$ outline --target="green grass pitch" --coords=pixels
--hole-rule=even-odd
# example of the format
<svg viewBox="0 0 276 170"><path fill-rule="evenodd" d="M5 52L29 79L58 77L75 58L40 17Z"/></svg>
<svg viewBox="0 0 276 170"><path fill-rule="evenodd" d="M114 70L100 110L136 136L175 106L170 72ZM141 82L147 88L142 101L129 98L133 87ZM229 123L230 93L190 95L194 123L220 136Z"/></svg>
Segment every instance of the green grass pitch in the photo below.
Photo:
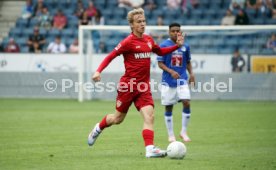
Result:
<svg viewBox="0 0 276 170"><path fill-rule="evenodd" d="M192 113L189 132L192 142L187 144L187 156L182 160L173 160L166 158L145 159L144 154L144 148L141 134L142 118L135 108L131 108L124 122L120 125L114 126L105 130L91 149L87 144L87 136L90 130L106 114L114 111L115 102L93 101L82 103L72 100L1 99L0 100L0 170L49 170L53 169L64 170L103 170L107 169L118 170L125 169L136 170L140 169L147 170L204 169L208 170L241 169L246 169L250 170L259 169L267 170L276 168L276 102L256 101L192 101ZM165 149L168 144L163 115L163 107L156 100L155 105L155 144ZM174 121L175 133L179 134L181 123L181 105L177 104L174 109Z"/></svg>

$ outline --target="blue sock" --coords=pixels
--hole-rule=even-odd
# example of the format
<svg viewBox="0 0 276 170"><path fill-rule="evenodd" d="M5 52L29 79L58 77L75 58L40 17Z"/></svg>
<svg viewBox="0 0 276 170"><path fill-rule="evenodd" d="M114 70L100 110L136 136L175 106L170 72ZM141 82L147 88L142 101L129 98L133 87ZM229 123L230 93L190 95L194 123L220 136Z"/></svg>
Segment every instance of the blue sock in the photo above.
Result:
<svg viewBox="0 0 276 170"><path fill-rule="evenodd" d="M164 115L167 116L172 116L172 112L165 112Z"/></svg>

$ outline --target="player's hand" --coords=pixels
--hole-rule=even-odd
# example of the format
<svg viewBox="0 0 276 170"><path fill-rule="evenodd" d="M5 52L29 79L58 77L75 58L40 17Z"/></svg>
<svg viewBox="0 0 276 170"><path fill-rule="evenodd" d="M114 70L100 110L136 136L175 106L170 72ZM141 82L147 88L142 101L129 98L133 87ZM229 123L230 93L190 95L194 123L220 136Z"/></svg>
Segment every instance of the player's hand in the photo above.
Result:
<svg viewBox="0 0 276 170"><path fill-rule="evenodd" d="M183 46L186 34L181 32L180 31L177 35L177 38L176 43L178 46L179 47Z"/></svg>
<svg viewBox="0 0 276 170"><path fill-rule="evenodd" d="M190 74L189 80L189 84L194 87L195 87L195 76L192 74Z"/></svg>
<svg viewBox="0 0 276 170"><path fill-rule="evenodd" d="M100 72L95 72L93 76L92 77L93 81L97 82L101 80L101 76Z"/></svg>
<svg viewBox="0 0 276 170"><path fill-rule="evenodd" d="M180 76L177 72L172 70L171 73L170 73L173 78L176 79L180 78Z"/></svg>

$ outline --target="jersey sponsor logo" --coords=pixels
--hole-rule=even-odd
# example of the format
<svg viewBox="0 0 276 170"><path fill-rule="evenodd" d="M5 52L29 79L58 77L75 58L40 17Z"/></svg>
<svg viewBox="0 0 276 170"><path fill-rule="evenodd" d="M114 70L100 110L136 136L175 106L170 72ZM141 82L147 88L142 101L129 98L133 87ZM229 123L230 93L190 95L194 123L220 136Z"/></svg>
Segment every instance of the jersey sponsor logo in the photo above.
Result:
<svg viewBox="0 0 276 170"><path fill-rule="evenodd" d="M118 51L121 46L120 42L117 46L118 47L114 47L116 48L114 49Z"/></svg>
<svg viewBox="0 0 276 170"><path fill-rule="evenodd" d="M182 55L178 54L173 54L171 58L171 66L176 67L182 67L183 63L183 60Z"/></svg>
<svg viewBox="0 0 276 170"><path fill-rule="evenodd" d="M134 48L138 49L142 47L141 46L137 46Z"/></svg>
<svg viewBox="0 0 276 170"><path fill-rule="evenodd" d="M145 52L147 53L135 53L134 55L136 60L137 59L150 58L151 53L149 52Z"/></svg>

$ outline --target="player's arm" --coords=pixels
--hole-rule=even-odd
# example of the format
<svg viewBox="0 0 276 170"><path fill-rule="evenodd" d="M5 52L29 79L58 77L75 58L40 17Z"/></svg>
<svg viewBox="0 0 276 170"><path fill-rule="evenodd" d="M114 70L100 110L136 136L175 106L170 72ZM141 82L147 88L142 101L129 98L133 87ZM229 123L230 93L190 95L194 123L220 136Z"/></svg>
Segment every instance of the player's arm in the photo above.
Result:
<svg viewBox="0 0 276 170"><path fill-rule="evenodd" d="M187 69L189 73L189 84L195 85L193 84L195 84L195 78L192 68L192 67L190 60L187 64Z"/></svg>
<svg viewBox="0 0 276 170"><path fill-rule="evenodd" d="M177 38L176 45L168 47L161 48L157 45L155 44L153 48L153 52L160 56L163 56L174 51L180 47L183 46L184 42L184 38L186 38L181 34L183 33L178 33Z"/></svg>
<svg viewBox="0 0 276 170"><path fill-rule="evenodd" d="M168 72L174 79L176 79L180 78L180 75L175 71L169 68L165 65L163 61L158 61L158 64L159 68L160 68L164 71Z"/></svg>
<svg viewBox="0 0 276 170"><path fill-rule="evenodd" d="M92 77L93 81L97 82L101 80L101 73L109 64L112 60L118 56L115 50L113 50L109 55L105 57L105 58L101 63L96 71Z"/></svg>
<svg viewBox="0 0 276 170"><path fill-rule="evenodd" d="M105 57L105 58L101 63L96 71L92 77L93 81L97 82L101 80L101 73L109 64L112 60L121 54L122 54L128 50L127 46L124 44L127 44L127 42L123 40L122 42L118 44L112 52L108 54L109 55Z"/></svg>
<svg viewBox="0 0 276 170"><path fill-rule="evenodd" d="M186 68L189 74L189 84L193 85L194 87L195 83L195 78L192 67L191 60L190 52L190 48L188 47L186 52L188 57L187 58L187 67Z"/></svg>

